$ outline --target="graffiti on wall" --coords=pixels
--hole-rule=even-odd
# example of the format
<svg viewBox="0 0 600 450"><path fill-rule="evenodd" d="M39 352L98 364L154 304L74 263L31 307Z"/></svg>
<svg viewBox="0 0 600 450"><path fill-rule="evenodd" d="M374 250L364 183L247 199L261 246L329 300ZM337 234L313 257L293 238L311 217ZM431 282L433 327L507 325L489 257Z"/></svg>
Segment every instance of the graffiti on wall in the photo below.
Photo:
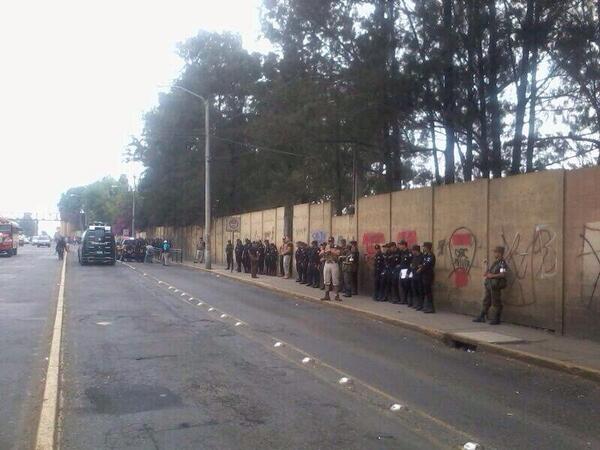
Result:
<svg viewBox="0 0 600 450"><path fill-rule="evenodd" d="M316 230L311 233L311 240L314 241L321 243L326 241L328 237L326 232L322 230Z"/></svg>
<svg viewBox="0 0 600 450"><path fill-rule="evenodd" d="M396 240L398 242L402 240L406 241L409 247L415 244L417 244L417 234L416 230L402 230L397 233Z"/></svg>
<svg viewBox="0 0 600 450"><path fill-rule="evenodd" d="M583 248L580 256L583 260L582 269L582 280L581 284L582 292L581 299L586 309L595 310L600 307L600 222L587 224L584 227L584 232L579 236L582 238Z"/></svg>
<svg viewBox="0 0 600 450"><path fill-rule="evenodd" d="M377 244L382 244L386 243L385 234L381 232L365 232L362 237L362 244L366 254L370 256L375 254L375 250L374 246Z"/></svg>
<svg viewBox="0 0 600 450"><path fill-rule="evenodd" d="M542 224L535 227L530 241L517 232L511 238L502 230L501 236L502 244L505 248L505 257L510 269L510 276L508 290L513 294L507 296L506 303L515 306L529 306L537 303L541 282L546 279L550 279L556 276L558 267L557 235L549 225Z"/></svg>
<svg viewBox="0 0 600 450"><path fill-rule="evenodd" d="M453 279L455 288L462 288L468 286L470 279L470 273L474 263L477 250L477 239L474 233L469 229L465 227L461 227L454 230L447 241L448 252L448 256L450 260L452 269L448 277ZM446 245L445 239L441 246L441 251L443 256ZM438 242L438 254L440 250L440 242Z"/></svg>

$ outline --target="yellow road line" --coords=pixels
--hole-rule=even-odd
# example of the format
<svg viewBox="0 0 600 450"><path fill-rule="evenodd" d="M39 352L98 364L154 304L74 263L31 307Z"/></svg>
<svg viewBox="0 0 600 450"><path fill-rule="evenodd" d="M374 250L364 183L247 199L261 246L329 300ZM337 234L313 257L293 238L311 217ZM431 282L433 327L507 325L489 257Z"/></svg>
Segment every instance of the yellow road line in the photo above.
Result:
<svg viewBox="0 0 600 450"><path fill-rule="evenodd" d="M36 450L51 450L55 448L59 385L60 357L63 319L65 279L67 256L65 253L62 268L55 317L47 371L39 422L36 439Z"/></svg>

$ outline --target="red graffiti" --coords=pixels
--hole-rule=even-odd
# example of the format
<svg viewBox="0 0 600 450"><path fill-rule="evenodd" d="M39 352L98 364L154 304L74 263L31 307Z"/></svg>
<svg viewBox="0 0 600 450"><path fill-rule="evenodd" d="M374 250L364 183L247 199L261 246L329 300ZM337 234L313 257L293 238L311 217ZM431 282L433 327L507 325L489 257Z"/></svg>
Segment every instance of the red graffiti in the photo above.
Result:
<svg viewBox="0 0 600 450"><path fill-rule="evenodd" d="M471 246L472 244L472 234L468 232L464 232L462 233L456 233L452 235L451 241L454 246Z"/></svg>
<svg viewBox="0 0 600 450"><path fill-rule="evenodd" d="M362 239L362 244L365 249L366 255L373 255L375 252L375 247L374 249L375 244L382 244L386 242L384 233L376 232L368 232L363 234Z"/></svg>
<svg viewBox="0 0 600 450"><path fill-rule="evenodd" d="M402 240L406 241L409 247L417 243L417 234L416 230L402 230L397 233L397 242L401 241Z"/></svg>
<svg viewBox="0 0 600 450"><path fill-rule="evenodd" d="M469 273L463 268L457 268L454 273L454 283L456 288L460 288L465 287L469 284Z"/></svg>

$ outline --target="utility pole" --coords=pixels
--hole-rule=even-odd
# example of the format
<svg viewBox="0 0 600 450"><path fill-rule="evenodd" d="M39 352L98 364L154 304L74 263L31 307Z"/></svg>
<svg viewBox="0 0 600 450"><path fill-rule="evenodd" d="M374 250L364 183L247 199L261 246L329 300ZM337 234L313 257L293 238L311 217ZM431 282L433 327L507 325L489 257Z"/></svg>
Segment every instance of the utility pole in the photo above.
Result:
<svg viewBox="0 0 600 450"><path fill-rule="evenodd" d="M133 179L133 189L132 214L131 231L131 235L134 239L135 237L135 220L136 200L136 178L134 174Z"/></svg>
<svg viewBox="0 0 600 450"><path fill-rule="evenodd" d="M211 169L210 146L210 121L209 117L210 109L210 104L206 98L182 86L174 85L173 88L181 90L203 101L205 109L205 223L204 230L205 252L205 268L209 270L212 268L211 259L211 206L210 175Z"/></svg>

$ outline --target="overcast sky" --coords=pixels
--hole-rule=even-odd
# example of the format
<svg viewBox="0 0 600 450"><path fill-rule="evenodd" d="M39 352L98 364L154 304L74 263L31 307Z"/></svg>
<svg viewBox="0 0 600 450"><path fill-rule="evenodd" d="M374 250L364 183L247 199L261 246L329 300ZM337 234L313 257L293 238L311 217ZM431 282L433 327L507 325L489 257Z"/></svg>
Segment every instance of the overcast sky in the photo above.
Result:
<svg viewBox="0 0 600 450"><path fill-rule="evenodd" d="M89 183L104 176L132 172L122 161L122 154L131 137L141 131L143 113L156 104L158 92L178 74L182 64L175 53L177 43L196 34L200 29L236 31L242 35L245 47L251 50L267 50L267 44L260 40L259 8L262 0L107 0L94 2L77 0L23 1L3 2L0 17L0 166L0 214L20 214L24 211L48 212L55 211L60 194L70 187Z"/></svg>

